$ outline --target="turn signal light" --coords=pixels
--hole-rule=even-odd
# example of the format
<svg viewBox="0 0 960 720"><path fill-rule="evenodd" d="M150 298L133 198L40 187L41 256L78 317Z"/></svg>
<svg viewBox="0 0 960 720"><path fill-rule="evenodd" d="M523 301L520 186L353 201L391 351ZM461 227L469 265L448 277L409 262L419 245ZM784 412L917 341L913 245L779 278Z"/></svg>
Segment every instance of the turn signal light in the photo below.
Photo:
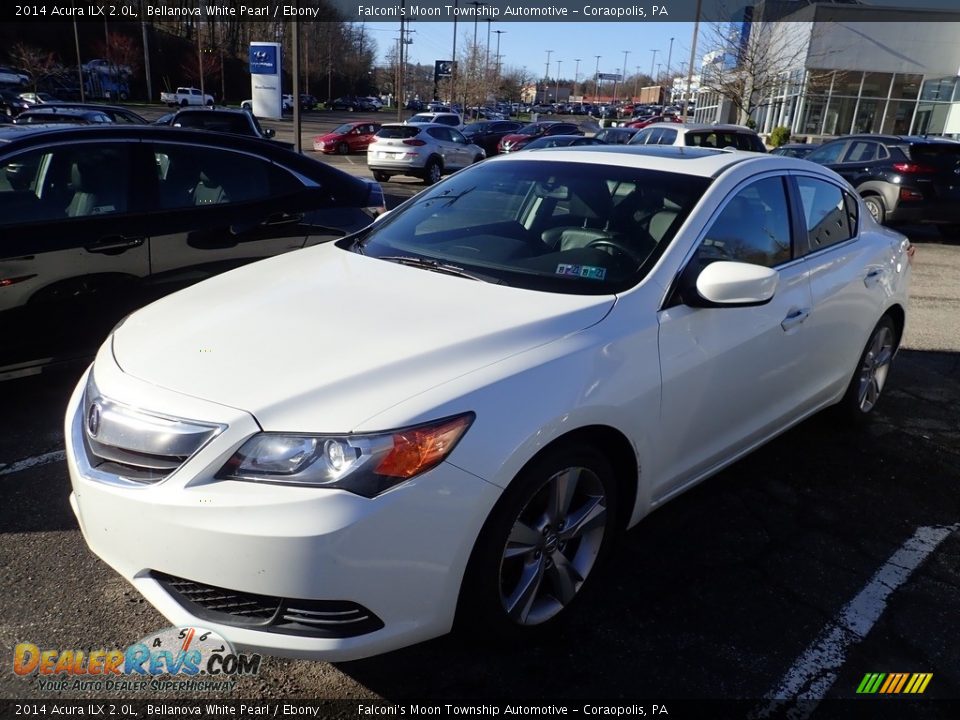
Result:
<svg viewBox="0 0 960 720"><path fill-rule="evenodd" d="M413 428L395 433L393 437L393 447L381 461L374 472L379 475L407 479L415 476L440 463L452 450L472 422L473 414L466 414L436 425Z"/></svg>

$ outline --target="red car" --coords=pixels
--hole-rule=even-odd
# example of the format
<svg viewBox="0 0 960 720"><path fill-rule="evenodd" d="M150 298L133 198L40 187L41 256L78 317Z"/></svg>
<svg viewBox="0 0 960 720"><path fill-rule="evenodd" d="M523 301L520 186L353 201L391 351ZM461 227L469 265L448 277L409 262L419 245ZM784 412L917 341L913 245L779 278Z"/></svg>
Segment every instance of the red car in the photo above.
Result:
<svg viewBox="0 0 960 720"><path fill-rule="evenodd" d="M344 155L355 152L366 152L368 146L373 140L375 134L381 129L381 123L365 121L344 123L329 133L314 138L314 150L328 154L339 154Z"/></svg>
<svg viewBox="0 0 960 720"><path fill-rule="evenodd" d="M542 121L528 124L515 132L504 136L498 143L498 151L503 154L520 150L529 142L540 137L554 135L584 135L583 131L575 124L561 121Z"/></svg>
<svg viewBox="0 0 960 720"><path fill-rule="evenodd" d="M673 115L658 115L654 116L636 120L626 124L626 127L632 128L641 129L651 124L661 122L665 122L682 123L683 121L679 116Z"/></svg>

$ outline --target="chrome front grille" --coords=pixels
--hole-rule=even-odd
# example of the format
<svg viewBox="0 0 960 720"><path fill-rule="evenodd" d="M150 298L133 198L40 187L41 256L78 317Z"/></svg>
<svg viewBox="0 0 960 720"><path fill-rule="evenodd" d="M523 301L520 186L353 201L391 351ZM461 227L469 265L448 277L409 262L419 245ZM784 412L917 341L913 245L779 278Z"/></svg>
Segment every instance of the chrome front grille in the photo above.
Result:
<svg viewBox="0 0 960 720"><path fill-rule="evenodd" d="M74 424L75 447L82 447L86 465L85 472L90 478L116 484L135 485L153 484L167 478L222 430L224 426L157 415L112 400L103 396L96 387L91 373L85 391L81 410Z"/></svg>

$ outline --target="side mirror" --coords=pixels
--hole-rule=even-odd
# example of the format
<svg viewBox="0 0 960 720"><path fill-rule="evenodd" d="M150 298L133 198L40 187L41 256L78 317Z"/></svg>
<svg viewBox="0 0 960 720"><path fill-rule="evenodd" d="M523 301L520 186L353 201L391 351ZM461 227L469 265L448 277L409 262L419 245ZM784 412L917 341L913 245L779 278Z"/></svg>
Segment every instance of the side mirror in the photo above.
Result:
<svg viewBox="0 0 960 720"><path fill-rule="evenodd" d="M274 138L276 133L275 134L275 130L271 128L268 128L263 131L266 138Z"/></svg>
<svg viewBox="0 0 960 720"><path fill-rule="evenodd" d="M706 266L697 276L690 292L683 292L685 302L690 305L709 307L746 307L766 304L773 298L778 285L779 275L776 270L762 266L743 262L717 261Z"/></svg>

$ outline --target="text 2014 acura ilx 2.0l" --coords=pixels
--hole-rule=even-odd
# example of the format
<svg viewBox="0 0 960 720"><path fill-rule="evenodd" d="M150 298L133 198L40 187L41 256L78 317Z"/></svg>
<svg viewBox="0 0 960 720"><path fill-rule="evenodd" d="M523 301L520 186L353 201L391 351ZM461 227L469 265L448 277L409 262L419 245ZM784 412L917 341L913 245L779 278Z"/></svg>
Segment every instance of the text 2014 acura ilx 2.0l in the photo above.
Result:
<svg viewBox="0 0 960 720"><path fill-rule="evenodd" d="M256 263L175 293L131 315L112 332L70 400L66 420L73 507L89 546L174 623L209 627L243 649L331 660L361 658L441 635L458 622L510 635L551 623L576 601L617 535L660 505L815 412L837 404L852 422L869 415L877 403L904 328L911 249L906 237L875 223L846 182L824 167L789 158L695 148L611 147L535 151L497 158L455 174L355 235Z"/></svg>

